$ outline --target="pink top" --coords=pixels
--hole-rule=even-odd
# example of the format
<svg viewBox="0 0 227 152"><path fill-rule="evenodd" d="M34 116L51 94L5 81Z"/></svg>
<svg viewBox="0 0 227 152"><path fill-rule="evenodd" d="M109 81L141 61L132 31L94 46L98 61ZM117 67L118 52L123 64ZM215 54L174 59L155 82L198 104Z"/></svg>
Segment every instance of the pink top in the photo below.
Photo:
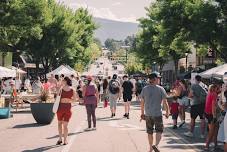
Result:
<svg viewBox="0 0 227 152"><path fill-rule="evenodd" d="M84 101L85 104L97 104L97 99L95 95L96 95L96 89L95 85L91 85L93 84L86 86L85 94Z"/></svg>
<svg viewBox="0 0 227 152"><path fill-rule="evenodd" d="M206 98L205 113L208 114L212 114L212 102L214 101L216 104L217 100L217 93L213 92L208 92L208 94Z"/></svg>

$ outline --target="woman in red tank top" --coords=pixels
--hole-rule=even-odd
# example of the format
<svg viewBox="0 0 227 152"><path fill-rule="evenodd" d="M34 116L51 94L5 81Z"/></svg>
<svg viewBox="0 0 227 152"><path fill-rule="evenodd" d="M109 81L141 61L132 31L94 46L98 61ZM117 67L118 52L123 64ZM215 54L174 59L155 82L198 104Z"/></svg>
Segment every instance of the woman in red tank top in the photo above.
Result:
<svg viewBox="0 0 227 152"><path fill-rule="evenodd" d="M65 77L62 82L63 86L59 93L61 93L61 98L59 106L57 113L58 123L59 139L57 143L57 145L60 145L62 143L62 139L64 136L64 144L65 146L68 142L67 143L68 129L68 123L70 119L72 114L71 109L71 104L77 97L75 92L71 86L72 86L72 84L71 80L67 77Z"/></svg>

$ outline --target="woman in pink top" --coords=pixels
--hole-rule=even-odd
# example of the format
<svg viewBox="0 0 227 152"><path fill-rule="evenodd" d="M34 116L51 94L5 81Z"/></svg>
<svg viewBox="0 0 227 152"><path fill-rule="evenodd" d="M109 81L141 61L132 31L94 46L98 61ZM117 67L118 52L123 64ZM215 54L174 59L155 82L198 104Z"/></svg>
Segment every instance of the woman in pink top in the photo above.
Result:
<svg viewBox="0 0 227 152"><path fill-rule="evenodd" d="M209 132L208 133L206 141L205 149L209 149L209 145L210 143L214 138L214 132L216 125L217 118L216 117L217 96L218 98L217 92L218 86L213 84L213 85L210 86L208 94L206 98L205 111L205 116L208 121Z"/></svg>

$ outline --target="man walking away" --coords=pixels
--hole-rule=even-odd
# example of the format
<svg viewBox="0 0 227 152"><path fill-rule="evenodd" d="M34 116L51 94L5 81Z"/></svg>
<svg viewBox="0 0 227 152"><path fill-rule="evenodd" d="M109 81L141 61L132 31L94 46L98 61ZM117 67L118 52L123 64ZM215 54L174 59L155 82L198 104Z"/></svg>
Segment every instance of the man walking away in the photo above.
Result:
<svg viewBox="0 0 227 152"><path fill-rule="evenodd" d="M119 99L120 95L120 84L117 80L117 76L115 73L112 78L112 80L110 80L109 85L108 91L109 97L110 107L111 113L111 117L115 117L116 112L117 100Z"/></svg>
<svg viewBox="0 0 227 152"><path fill-rule="evenodd" d="M205 103L207 94L206 89L206 88L202 86L205 86L200 84L202 84L201 80L201 76L197 75L195 78L195 82L197 82L191 86L191 91L190 89L189 97L192 98L191 107L191 112L190 110L191 117L190 132L185 133L185 135L189 137L193 137L193 134L195 126L195 121L198 116L200 117L201 123L200 121L201 134L200 138L205 138L204 134L205 132L205 122L204 115Z"/></svg>
<svg viewBox="0 0 227 152"><path fill-rule="evenodd" d="M133 89L133 84L132 82L128 80L128 76L126 75L123 77L124 81L122 85L123 91L123 98L124 102L125 110L124 118L125 116L128 120L129 118L130 104L132 103L130 103L132 99Z"/></svg>
<svg viewBox="0 0 227 152"><path fill-rule="evenodd" d="M148 135L148 139L150 147L149 152L156 151L154 152L159 151L157 147L159 145L163 131L164 125L163 127L162 108L162 102L166 111L166 118L170 117L169 116L169 107L167 101L167 94L164 88L160 86L159 85L160 81L160 77L159 73L155 72L151 74L149 76L149 84L145 87L143 89L141 93L141 119L147 120L146 121L146 126ZM153 136L154 126L156 132L155 139L156 137L156 142L153 146ZM145 114L144 112L145 109Z"/></svg>

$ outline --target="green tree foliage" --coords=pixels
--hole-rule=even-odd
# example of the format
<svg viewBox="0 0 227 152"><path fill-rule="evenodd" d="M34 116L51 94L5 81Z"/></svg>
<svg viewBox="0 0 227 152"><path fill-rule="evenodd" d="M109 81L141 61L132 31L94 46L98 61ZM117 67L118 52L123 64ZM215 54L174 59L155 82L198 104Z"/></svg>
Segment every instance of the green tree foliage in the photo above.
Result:
<svg viewBox="0 0 227 152"><path fill-rule="evenodd" d="M89 64L89 60L93 60L91 56L87 56L88 52L92 54L91 47L95 46L94 45L93 40L93 34L96 27L93 21L92 17L87 10L81 8L74 11L63 5L58 3L53 0L42 0L38 1L32 0L12 0L10 1L6 1L0 5L1 12L0 45L11 45L17 49L26 51L26 53L32 56L36 64L42 63L46 72L60 64L68 64L73 67L76 63L80 63L83 65Z"/></svg>
<svg viewBox="0 0 227 152"><path fill-rule="evenodd" d="M147 17L140 19L140 26L142 30L137 34L136 39L136 46L134 50L140 57L144 59L144 64L151 64L154 60L161 65L161 63L164 63L169 60L173 60L175 64L176 71L178 71L178 60L186 55L184 53L189 53L192 47L196 48L198 54L202 55L207 53L208 47L216 51L218 56L219 57L227 62L227 41L226 37L227 31L227 2L222 0L206 0L208 1L200 0L160 0L153 3L147 8ZM161 58L161 61L157 61L157 60Z"/></svg>
<svg viewBox="0 0 227 152"><path fill-rule="evenodd" d="M121 41L112 39L107 39L105 42L105 47L111 51L114 52L120 49L122 45L123 47L125 45L123 41L119 40Z"/></svg>

